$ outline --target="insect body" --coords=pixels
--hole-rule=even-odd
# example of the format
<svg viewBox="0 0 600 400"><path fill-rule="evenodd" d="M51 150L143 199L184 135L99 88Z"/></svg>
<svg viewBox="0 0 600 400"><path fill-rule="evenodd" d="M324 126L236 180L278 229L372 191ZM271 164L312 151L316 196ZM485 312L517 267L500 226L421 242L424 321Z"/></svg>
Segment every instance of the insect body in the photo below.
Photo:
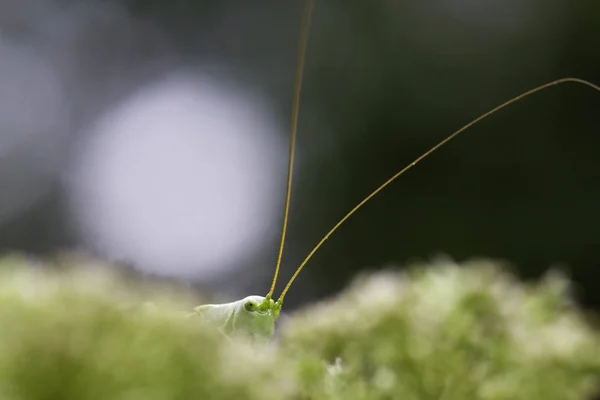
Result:
<svg viewBox="0 0 600 400"><path fill-rule="evenodd" d="M253 295L234 302L221 304L207 304L196 307L190 316L198 315L204 320L216 326L222 334L228 337L233 336L246 335L253 341L257 343L267 343L273 338L275 327L275 322L278 318L281 310L281 305L270 299L260 296Z"/></svg>
<svg viewBox="0 0 600 400"><path fill-rule="evenodd" d="M266 296L249 296L241 300L230 303L202 305L196 308L189 316L197 316L213 324L226 336L246 335L257 342L267 342L273 337L276 321L279 316L285 295L296 278L313 255L338 228L351 216L377 194L410 169L469 128L500 110L524 98L546 89L565 83L575 83L586 86L600 92L600 87L590 82L577 78L562 78L546 83L512 98L480 116L454 132L441 141L398 172L378 187L345 215L315 246L297 269L285 287L277 301L272 299L279 272L284 247L290 200L295 143L298 121L298 116L303 67L311 15L314 0L307 0L301 25L297 63L294 88L294 99L292 111L292 124L289 154L285 208L281 241L275 272L270 290Z"/></svg>

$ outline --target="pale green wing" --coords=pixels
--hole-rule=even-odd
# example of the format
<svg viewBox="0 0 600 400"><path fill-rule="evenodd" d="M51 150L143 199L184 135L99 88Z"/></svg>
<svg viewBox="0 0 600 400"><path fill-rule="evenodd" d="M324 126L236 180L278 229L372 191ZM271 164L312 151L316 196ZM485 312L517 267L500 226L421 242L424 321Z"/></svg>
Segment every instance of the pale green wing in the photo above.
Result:
<svg viewBox="0 0 600 400"><path fill-rule="evenodd" d="M189 315L191 317L198 315L204 320L216 326L225 333L230 333L233 329L233 319L234 319L237 302L221 304L212 304L202 305L194 308L194 312Z"/></svg>

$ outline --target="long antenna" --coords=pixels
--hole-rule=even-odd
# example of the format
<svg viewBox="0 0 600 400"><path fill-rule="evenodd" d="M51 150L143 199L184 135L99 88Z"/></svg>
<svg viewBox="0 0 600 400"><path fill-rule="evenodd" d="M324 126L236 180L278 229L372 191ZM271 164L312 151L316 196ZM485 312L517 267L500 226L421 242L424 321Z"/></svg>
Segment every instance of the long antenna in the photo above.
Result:
<svg viewBox="0 0 600 400"><path fill-rule="evenodd" d="M289 152L287 181L287 185L284 216L280 247L274 275L271 287L266 297L268 300L272 297L276 284L279 272L284 248L291 195L292 182L294 159L295 142L297 133L300 97L302 84L305 56L308 40L311 17L314 4L314 0L306 0L301 25L298 47L294 89L294 96L292 110L292 117L291 134Z"/></svg>
<svg viewBox="0 0 600 400"><path fill-rule="evenodd" d="M352 215L366 203L387 186L414 166L466 130L500 110L524 98L548 88L564 83L570 82L582 84L600 92L600 87L586 80L575 78L562 78L539 86L521 94L503 103L475 119L451 134L420 156L389 179L365 198L341 219L317 244L300 265L286 286L277 302L278 304L282 304L285 295L300 272L313 255L336 230Z"/></svg>

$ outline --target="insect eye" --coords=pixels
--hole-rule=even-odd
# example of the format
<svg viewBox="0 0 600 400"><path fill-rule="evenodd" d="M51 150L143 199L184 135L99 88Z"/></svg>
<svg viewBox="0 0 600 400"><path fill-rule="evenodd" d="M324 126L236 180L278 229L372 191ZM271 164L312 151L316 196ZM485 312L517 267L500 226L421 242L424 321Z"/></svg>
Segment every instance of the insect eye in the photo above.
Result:
<svg viewBox="0 0 600 400"><path fill-rule="evenodd" d="M246 302L244 306L247 311L255 311L256 307L254 303L250 301L248 302Z"/></svg>

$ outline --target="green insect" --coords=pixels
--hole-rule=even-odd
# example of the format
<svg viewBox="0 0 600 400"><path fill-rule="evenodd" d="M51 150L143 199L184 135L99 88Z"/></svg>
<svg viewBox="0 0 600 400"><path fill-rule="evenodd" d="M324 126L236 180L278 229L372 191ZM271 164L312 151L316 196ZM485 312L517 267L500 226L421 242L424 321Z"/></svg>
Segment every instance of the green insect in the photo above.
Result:
<svg viewBox="0 0 600 400"><path fill-rule="evenodd" d="M315 0L306 0L301 25L294 88L294 98L292 112L292 125L290 141L287 180L287 186L283 225L279 252L271 287L266 296L253 295L234 302L222 304L209 304L198 306L188 316L197 316L214 325L228 338L241 335L248 337L258 343L267 343L273 338L276 322L280 315L285 295L298 275L313 255L336 230L352 215L366 203L386 187L414 166L463 132L479 122L506 107L533 94L557 85L568 82L581 84L600 92L600 87L590 82L577 78L562 78L539 86L521 94L505 102L483 114L448 136L391 177L365 198L352 209L321 239L299 266L285 287L277 301L272 299L280 269L285 240L289 209L294 159L294 155L304 63L311 17Z"/></svg>
<svg viewBox="0 0 600 400"><path fill-rule="evenodd" d="M190 316L198 315L208 322L214 325L227 337L242 335L246 335L256 343L268 343L274 335L275 327L275 321L279 318L282 302L275 302L272 298L253 295L238 301L222 304L210 304L198 306Z"/></svg>

